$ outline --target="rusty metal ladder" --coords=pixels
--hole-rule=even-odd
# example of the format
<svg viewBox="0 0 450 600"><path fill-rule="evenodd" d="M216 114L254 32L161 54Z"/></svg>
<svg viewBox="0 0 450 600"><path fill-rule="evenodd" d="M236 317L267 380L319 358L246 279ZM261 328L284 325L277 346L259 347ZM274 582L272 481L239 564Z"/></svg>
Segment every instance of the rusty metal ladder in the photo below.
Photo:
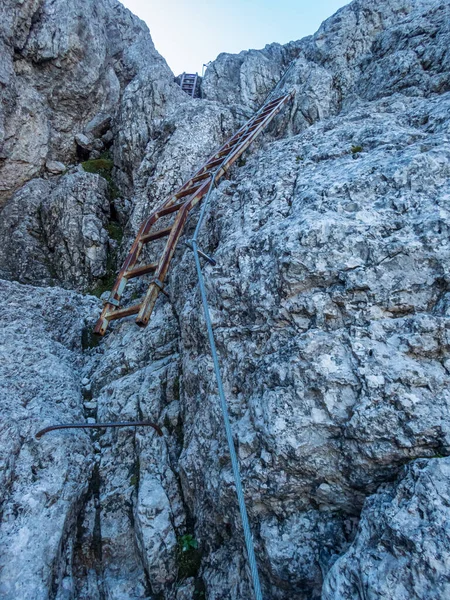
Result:
<svg viewBox="0 0 450 600"><path fill-rule="evenodd" d="M180 86L182 90L193 98L195 97L197 85L198 77L198 73L193 74L183 73L181 79Z"/></svg>
<svg viewBox="0 0 450 600"><path fill-rule="evenodd" d="M164 290L164 283L170 263L183 230L189 213L203 198L212 184L216 184L227 171L293 96L292 92L279 95L273 99L270 95L266 102L249 121L245 124L188 180L174 193L169 196L141 225L130 251L121 269L94 329L95 334L104 335L110 322L136 314L136 323L143 328L147 325L159 294ZM148 274L153 274L144 298L137 304L125 307L121 307L121 298L128 281ZM167 238L166 244L158 261L153 263L137 265L138 260L145 246L163 238ZM162 219L169 215L174 217L172 224L158 229L153 227Z"/></svg>

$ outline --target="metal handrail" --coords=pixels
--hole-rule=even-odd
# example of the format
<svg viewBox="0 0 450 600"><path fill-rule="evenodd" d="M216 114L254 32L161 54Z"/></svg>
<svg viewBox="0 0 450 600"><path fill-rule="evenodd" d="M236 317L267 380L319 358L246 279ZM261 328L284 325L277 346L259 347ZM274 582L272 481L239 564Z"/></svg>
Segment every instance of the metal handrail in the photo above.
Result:
<svg viewBox="0 0 450 600"><path fill-rule="evenodd" d="M39 439L47 433L55 430L70 429L93 428L91 429L107 428L147 426L152 427L157 432L159 436L163 436L163 433L160 427L155 423L148 421L139 421L135 422L120 422L98 423L86 423L64 424L59 424L46 427L36 433L34 438Z"/></svg>

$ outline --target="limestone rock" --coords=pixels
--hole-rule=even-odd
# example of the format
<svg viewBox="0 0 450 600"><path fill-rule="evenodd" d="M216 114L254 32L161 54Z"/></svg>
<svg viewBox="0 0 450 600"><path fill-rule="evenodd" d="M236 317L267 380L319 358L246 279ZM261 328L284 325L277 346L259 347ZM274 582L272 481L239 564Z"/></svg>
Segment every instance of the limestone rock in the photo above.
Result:
<svg viewBox="0 0 450 600"><path fill-rule="evenodd" d="M83 290L106 274L108 253L108 233L106 229L110 215L107 182L98 175L82 172L64 175L55 183L49 180L35 179L16 193L3 210L0 225L0 269L3 277L34 285L58 283L63 286Z"/></svg>
<svg viewBox="0 0 450 600"><path fill-rule="evenodd" d="M78 146L85 150L89 151L93 149L94 145L94 139L92 136L90 137L82 133L79 133L75 135L75 140Z"/></svg>
<svg viewBox="0 0 450 600"><path fill-rule="evenodd" d="M84 132L88 135L90 134L97 138L106 134L110 129L112 118L111 114L103 113L98 113L84 128Z"/></svg>
<svg viewBox="0 0 450 600"><path fill-rule="evenodd" d="M66 170L66 166L62 163L58 161L47 161L46 164L46 170L53 174L59 175L65 172Z"/></svg>
<svg viewBox="0 0 450 600"><path fill-rule="evenodd" d="M155 50L146 25L115 0L78 0L74 2L35 0L23 3L6 0L0 9L0 80L2 84L0 110L0 141L2 161L0 165L0 206L21 186L40 173L48 157L63 162L73 162L76 156L75 134L80 133L87 127L87 133L100 133L111 115L116 115L122 91L144 66L148 74L154 72L149 84L158 87L178 87L172 82L173 76L165 62Z"/></svg>
<svg viewBox="0 0 450 600"><path fill-rule="evenodd" d="M448 597L450 590L449 572L450 550L448 535L449 506L447 501L450 482L450 462L448 458L436 458L429 460L417 460L406 469L397 484L384 485L375 495L368 498L363 509L357 535L349 550L335 563L324 583L323 600L347 600L360 598L360 590L367 590L367 597L371 599L391 598L400 599L412 598L423 599Z"/></svg>
<svg viewBox="0 0 450 600"><path fill-rule="evenodd" d="M1 281L2 310L0 316L2 339L0 346L2 377L0 400L2 419L0 428L2 469L0 487L2 547L1 558L0 595L4 598L48 598L50 589L57 586L65 560L72 562L74 550L73 541L77 531L77 519L87 496L93 464L89 436L84 432L49 433L38 442L33 436L44 426L64 422L83 421L82 398L79 385L82 331L98 307L98 302L64 290L32 287Z"/></svg>
<svg viewBox="0 0 450 600"><path fill-rule="evenodd" d="M59 137L72 143L77 132L112 145L115 182L125 197L109 201L104 179L77 170L61 177L35 179L19 189L2 212L2 275L10 277L13 258L25 281L85 285L101 270L108 246L108 210L118 215L128 240L144 216L191 173L260 104L282 72L296 59L282 90L296 89L295 99L214 191L200 241L202 249L216 258L217 266L205 265L206 286L265 598L284 600L357 598L361 588L369 598L446 598L449 573L444 521L448 495L447 458L450 453L449 265L450 123L449 0L355 0L322 25L317 34L291 44L217 58L202 83L206 100L191 99L177 87L164 61L157 57L144 26L112 1L101 0L94 20L90 1L76 0L73 11L84 9L95 33L98 19L106 28L109 42L97 41L118 83L102 86L83 118L72 119L72 102L58 104L69 116ZM137 329L133 317L113 324L107 337L95 348L85 328L83 357L75 347L97 301L55 288L40 289L4 282L8 334L3 353L14 347L16 328L21 336L13 359L24 386L6 397L11 424L33 402L35 378L45 391L53 371L63 403L48 418L85 418L100 421L150 419L163 427L163 438L145 427L108 430L78 437L72 488L67 483L66 528L58 526L47 564L28 547L7 569L3 597L35 600L35 591L57 599L179 599L197 592L209 600L251 600L252 594L237 504L191 251L179 244L170 270L166 297L160 297L147 330ZM15 513L15 505L42 476L25 466L6 487L6 521L0 530L8 561L22 542L21 528L35 532L34 514L48 514L47 496L34 493L34 510ZM64 35L50 44L52 29L48 3L34 19L42 37L26 39L32 23L30 4L9 6L1 31L9 49L12 32L35 57L45 47L49 68L66 56L58 47ZM182 536L191 535L199 549L183 572L178 549ZM20 445L9 431L4 464L13 465ZM48 299L51 324L28 316ZM57 468L66 473L66 445L56 446ZM146 288L146 280L131 285L128 298L132 304ZM42 65L43 76L19 60L45 86L55 76ZM48 470L42 479L54 478L61 503L59 471ZM32 416L49 409L39 394ZM2 82L12 75L7 60L0 68ZM34 370L45 361L44 385ZM197 218L193 212L185 233L189 236ZM33 356L28 364L25 349L35 345ZM109 103L109 90L120 90ZM27 573L25 588L18 573ZM111 126L100 115L112 116ZM59 20L59 0L53 5Z"/></svg>

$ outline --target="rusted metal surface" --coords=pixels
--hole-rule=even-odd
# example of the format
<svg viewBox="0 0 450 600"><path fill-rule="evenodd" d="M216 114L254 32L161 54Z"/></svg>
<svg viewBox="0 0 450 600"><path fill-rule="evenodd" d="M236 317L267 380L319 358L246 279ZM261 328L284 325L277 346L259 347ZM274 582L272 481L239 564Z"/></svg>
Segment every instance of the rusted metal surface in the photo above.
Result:
<svg viewBox="0 0 450 600"><path fill-rule="evenodd" d="M136 323L143 328L147 325L159 294L163 289L166 276L174 253L183 231L189 213L202 199L208 191L213 180L216 185L220 179L293 96L293 92L278 97L262 106L259 111L210 157L204 165L174 193L169 196L142 224L118 276L94 329L95 334L104 335L110 321L137 314ZM144 298L139 305L128 307L121 307L120 300L128 280L149 273L154 274ZM168 237L158 262L151 264L136 266L142 251L146 244ZM173 213L175 217L172 226L151 231L152 227L161 219Z"/></svg>
<svg viewBox="0 0 450 600"><path fill-rule="evenodd" d="M61 424L49 426L41 430L35 434L35 438L39 439L45 434L55 430L68 429L75 429L88 428L93 429L127 427L136 427L140 426L151 427L157 432L159 436L163 436L163 433L160 427L155 423L148 421L139 421L135 422L121 422L99 423Z"/></svg>

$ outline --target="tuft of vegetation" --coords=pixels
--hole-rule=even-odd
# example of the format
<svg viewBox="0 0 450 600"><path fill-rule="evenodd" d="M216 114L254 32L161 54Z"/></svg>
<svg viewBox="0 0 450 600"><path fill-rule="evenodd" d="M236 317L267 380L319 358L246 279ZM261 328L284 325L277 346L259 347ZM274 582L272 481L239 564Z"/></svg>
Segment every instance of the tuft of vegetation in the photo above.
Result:
<svg viewBox="0 0 450 600"><path fill-rule="evenodd" d="M201 551L200 553L198 542L192 534L186 534L178 538L177 552L178 572L178 580L196 576L200 568L201 560Z"/></svg>
<svg viewBox="0 0 450 600"><path fill-rule="evenodd" d="M192 534L185 534L179 538L179 542L182 552L188 552L192 549L198 549L198 543L197 541Z"/></svg>
<svg viewBox="0 0 450 600"><path fill-rule="evenodd" d="M84 170L89 173L98 174L106 180L108 184L108 188L111 199L119 198L120 194L119 191L114 182L112 176L112 170L114 166L113 160L111 159L109 151L105 151L99 159L92 159L82 162L81 165Z"/></svg>
<svg viewBox="0 0 450 600"><path fill-rule="evenodd" d="M296 158L296 162L299 162L304 160L304 157L299 155L297 155Z"/></svg>
<svg viewBox="0 0 450 600"><path fill-rule="evenodd" d="M105 292L111 290L115 282L117 275L116 263L117 255L117 250L110 250L108 252L106 268L106 274L97 281L93 288L89 290L89 294L99 297ZM110 221L107 226L108 235L120 245L123 237L123 229L117 221Z"/></svg>
<svg viewBox="0 0 450 600"><path fill-rule="evenodd" d="M357 154L363 151L363 150L362 146L358 145L352 145L351 149L351 153L353 154Z"/></svg>
<svg viewBox="0 0 450 600"><path fill-rule="evenodd" d="M109 292L112 288L116 279L116 269L113 263L114 263L115 255L113 256L109 252L107 265L106 270L106 275L100 278L94 286L90 289L88 293L99 298L105 292Z"/></svg>
<svg viewBox="0 0 450 600"><path fill-rule="evenodd" d="M82 162L81 164L84 170L89 173L98 174L108 180L111 176L111 172L114 165L112 159L104 159L100 158L98 159L93 159Z"/></svg>

